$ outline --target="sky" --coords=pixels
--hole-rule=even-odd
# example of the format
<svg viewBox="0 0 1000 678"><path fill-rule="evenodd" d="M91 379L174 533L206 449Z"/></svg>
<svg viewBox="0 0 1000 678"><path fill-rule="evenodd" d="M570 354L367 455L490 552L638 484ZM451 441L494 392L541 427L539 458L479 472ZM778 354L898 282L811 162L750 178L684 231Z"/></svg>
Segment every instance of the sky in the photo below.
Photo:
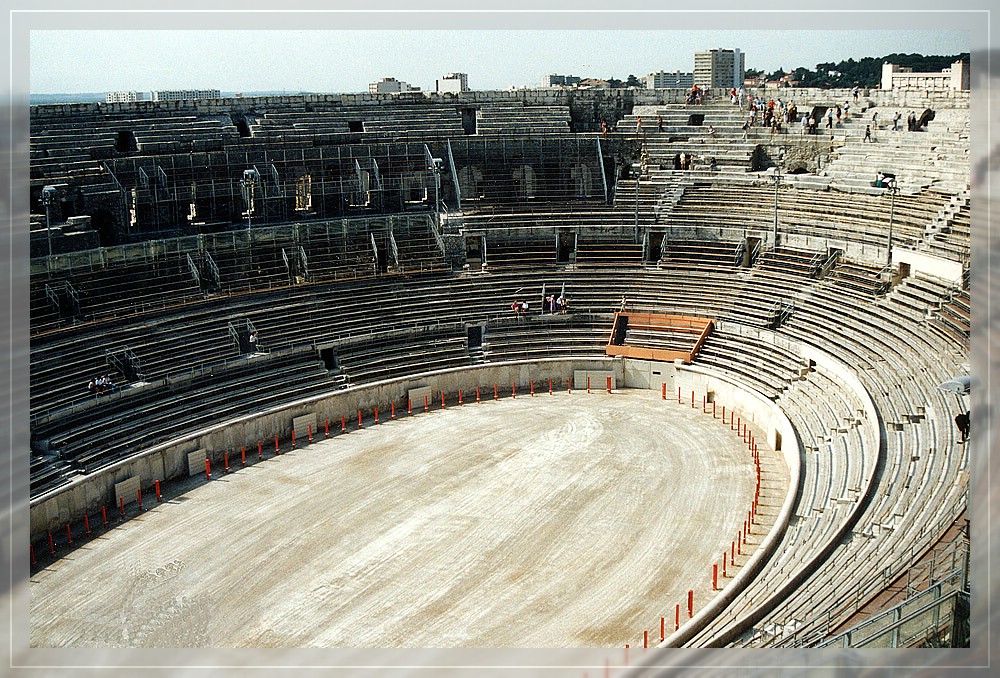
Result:
<svg viewBox="0 0 1000 678"><path fill-rule="evenodd" d="M391 76L425 90L434 90L435 80L450 72L467 72L470 88L485 90L539 85L544 74L554 73L624 80L630 73L640 77L655 71L693 71L693 52L715 48L740 48L746 55L746 67L772 72L777 69L814 68L815 64L897 53L949 55L970 51L970 32L963 30L605 30L46 30L30 30L28 38L30 93L37 94L169 89L219 89L223 91L367 92L369 82Z"/></svg>

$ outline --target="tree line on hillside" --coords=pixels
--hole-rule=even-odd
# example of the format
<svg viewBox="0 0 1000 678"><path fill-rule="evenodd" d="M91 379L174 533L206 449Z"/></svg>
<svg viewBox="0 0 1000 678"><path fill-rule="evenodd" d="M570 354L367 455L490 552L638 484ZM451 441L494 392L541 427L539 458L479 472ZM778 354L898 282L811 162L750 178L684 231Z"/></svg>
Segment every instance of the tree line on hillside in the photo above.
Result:
<svg viewBox="0 0 1000 678"><path fill-rule="evenodd" d="M816 64L814 71L800 66L789 73L781 69L765 75L761 70L747 69L746 78L764 76L766 80L778 80L788 75L796 82L798 87L827 88L845 88L857 86L875 89L881 85L882 67L883 63L891 63L898 66L910 68L915 72L939 72L958 61L969 62L970 53L966 52L958 55L944 56L925 56L918 54L901 54L895 53L882 57L865 57L859 60L850 59L836 63L829 62Z"/></svg>

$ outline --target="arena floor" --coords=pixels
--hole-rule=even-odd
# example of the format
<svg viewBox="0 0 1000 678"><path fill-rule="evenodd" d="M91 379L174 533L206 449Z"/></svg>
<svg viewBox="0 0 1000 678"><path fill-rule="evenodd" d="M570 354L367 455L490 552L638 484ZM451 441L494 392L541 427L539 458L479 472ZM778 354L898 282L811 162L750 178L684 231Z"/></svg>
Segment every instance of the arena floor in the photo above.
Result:
<svg viewBox="0 0 1000 678"><path fill-rule="evenodd" d="M33 574L31 582L31 646L166 647L600 647L641 646L643 629L658 643L661 615L671 633L677 603L685 621L687 592L693 588L696 610L711 598L711 569L738 534L755 489L752 459L741 439L718 419L649 391L623 390L611 394L578 392L468 404L389 422L308 445L209 481L195 477L161 505L147 500L147 512L112 529ZM761 540L786 492L789 473L779 456L760 445L766 480L760 521L737 566Z"/></svg>

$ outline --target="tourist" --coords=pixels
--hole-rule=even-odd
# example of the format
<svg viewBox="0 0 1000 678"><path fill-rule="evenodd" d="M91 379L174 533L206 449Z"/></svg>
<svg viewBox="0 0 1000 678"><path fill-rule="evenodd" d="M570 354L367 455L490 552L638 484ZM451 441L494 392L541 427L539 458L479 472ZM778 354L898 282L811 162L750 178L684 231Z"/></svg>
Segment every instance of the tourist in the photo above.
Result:
<svg viewBox="0 0 1000 678"><path fill-rule="evenodd" d="M662 115L658 115L657 117L658 127L658 132L663 132L663 122Z"/></svg>
<svg viewBox="0 0 1000 678"><path fill-rule="evenodd" d="M865 135L863 141L864 142L873 142L872 134L870 125L866 125Z"/></svg>
<svg viewBox="0 0 1000 678"><path fill-rule="evenodd" d="M642 132L642 122L641 117L637 117L636 126L636 134L641 134Z"/></svg>
<svg viewBox="0 0 1000 678"><path fill-rule="evenodd" d="M892 128L895 132L898 128L898 122L901 117L901 113L897 110L894 114L892 120L893 127Z"/></svg>

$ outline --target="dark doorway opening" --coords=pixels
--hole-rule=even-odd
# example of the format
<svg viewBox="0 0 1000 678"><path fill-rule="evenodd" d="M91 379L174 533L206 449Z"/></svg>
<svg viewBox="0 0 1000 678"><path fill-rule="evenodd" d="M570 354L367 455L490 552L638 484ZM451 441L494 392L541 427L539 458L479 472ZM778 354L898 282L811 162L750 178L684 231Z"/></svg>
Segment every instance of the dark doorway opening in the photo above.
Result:
<svg viewBox="0 0 1000 678"><path fill-rule="evenodd" d="M473 108L464 108L459 110L461 113L463 130L466 135L475 135L477 132L477 109Z"/></svg>

